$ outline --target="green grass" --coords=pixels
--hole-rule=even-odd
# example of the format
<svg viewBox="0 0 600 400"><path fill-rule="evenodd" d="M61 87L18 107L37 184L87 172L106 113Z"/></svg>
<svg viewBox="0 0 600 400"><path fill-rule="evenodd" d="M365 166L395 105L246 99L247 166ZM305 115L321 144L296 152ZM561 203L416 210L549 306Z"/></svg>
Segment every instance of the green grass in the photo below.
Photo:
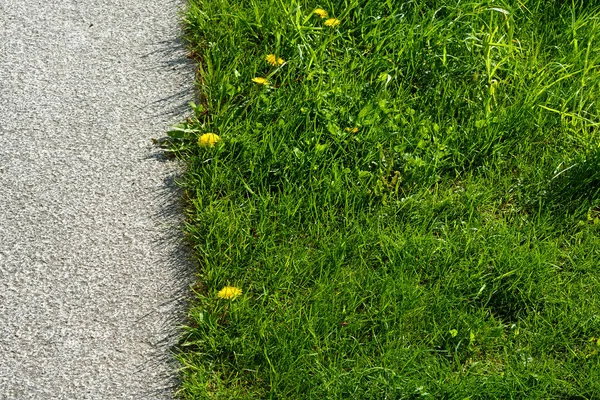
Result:
<svg viewBox="0 0 600 400"><path fill-rule="evenodd" d="M598 97L600 92L600 9L591 2L540 0L498 1L420 0L343 0L314 3L304 0L190 0L184 19L191 52L198 61L198 101L193 106L196 115L170 132L170 150L188 163L184 184L187 204L187 234L199 263L198 282L181 346L182 385L178 394L185 399L320 399L499 398L600 399L600 141ZM218 299L217 292L226 285L241 288L244 294L233 300ZM331 29L312 11L320 6L342 22ZM198 138L209 131L222 139L213 147L199 147ZM264 59L271 52L287 60L283 66L273 68ZM269 87L252 83L254 77L268 78Z"/></svg>

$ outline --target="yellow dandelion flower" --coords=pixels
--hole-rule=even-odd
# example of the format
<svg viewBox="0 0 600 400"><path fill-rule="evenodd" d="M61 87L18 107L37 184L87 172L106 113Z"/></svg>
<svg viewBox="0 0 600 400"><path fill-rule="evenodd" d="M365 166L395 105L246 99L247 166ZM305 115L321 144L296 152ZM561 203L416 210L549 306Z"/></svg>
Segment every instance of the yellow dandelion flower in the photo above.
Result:
<svg viewBox="0 0 600 400"><path fill-rule="evenodd" d="M253 82L257 84L264 85L266 86L269 85L269 81L267 79L260 77L256 77L252 79Z"/></svg>
<svg viewBox="0 0 600 400"><path fill-rule="evenodd" d="M277 57L273 54L270 54L265 57L265 59L266 61L273 66L278 66L282 65L285 61L283 58Z"/></svg>
<svg viewBox="0 0 600 400"><path fill-rule="evenodd" d="M324 25L330 27L334 27L338 26L341 22L341 21L335 18L329 18L331 19L327 19L324 23Z"/></svg>
<svg viewBox="0 0 600 400"><path fill-rule="evenodd" d="M321 8L318 8L314 10L314 14L315 14L321 18L327 18L328 16L328 12Z"/></svg>
<svg viewBox="0 0 600 400"><path fill-rule="evenodd" d="M239 288L232 286L225 286L217 294L218 298L225 299L234 299L242 294L242 290Z"/></svg>
<svg viewBox="0 0 600 400"><path fill-rule="evenodd" d="M359 129L358 127L352 127L354 128L348 127L344 129L346 130L345 131L349 133L357 133Z"/></svg>
<svg viewBox="0 0 600 400"><path fill-rule="evenodd" d="M198 140L198 145L202 147L214 147L215 144L221 140L219 136L213 133L206 133L202 135L201 135Z"/></svg>

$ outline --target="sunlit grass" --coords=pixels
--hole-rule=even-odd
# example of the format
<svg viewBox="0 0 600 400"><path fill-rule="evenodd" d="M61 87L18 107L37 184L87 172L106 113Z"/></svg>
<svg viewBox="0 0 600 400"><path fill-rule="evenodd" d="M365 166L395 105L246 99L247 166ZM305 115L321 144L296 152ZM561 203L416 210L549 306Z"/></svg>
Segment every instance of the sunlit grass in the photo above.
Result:
<svg viewBox="0 0 600 400"><path fill-rule="evenodd" d="M198 101L193 105L195 116L171 131L171 150L188 163L184 184L187 202L187 233L198 260L198 285L181 345L182 385L179 393L183 398L252 399L518 398L595 398L600 392L600 234L600 122L597 100L600 86L600 9L584 3L533 0L509 1L353 1L191 0L184 18L192 53L198 62Z"/></svg>

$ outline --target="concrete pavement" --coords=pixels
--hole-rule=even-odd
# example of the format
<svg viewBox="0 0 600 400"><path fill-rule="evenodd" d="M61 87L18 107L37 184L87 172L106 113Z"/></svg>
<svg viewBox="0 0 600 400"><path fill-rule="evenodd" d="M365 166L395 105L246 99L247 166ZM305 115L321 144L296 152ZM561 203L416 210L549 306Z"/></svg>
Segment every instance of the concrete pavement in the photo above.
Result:
<svg viewBox="0 0 600 400"><path fill-rule="evenodd" d="M178 9L183 5L177 0L0 0L0 399L168 399L176 382L170 353L184 312L184 300L194 273L176 230L180 223L179 195L173 181L182 169L176 162L161 160L160 151L152 147L151 138L163 137L169 126L183 119L193 94L193 69L179 40Z"/></svg>

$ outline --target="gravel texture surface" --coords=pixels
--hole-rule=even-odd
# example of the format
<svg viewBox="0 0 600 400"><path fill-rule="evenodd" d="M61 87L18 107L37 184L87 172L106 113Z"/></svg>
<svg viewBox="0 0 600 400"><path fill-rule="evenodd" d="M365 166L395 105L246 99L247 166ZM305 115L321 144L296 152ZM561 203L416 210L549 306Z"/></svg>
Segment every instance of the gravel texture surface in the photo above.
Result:
<svg viewBox="0 0 600 400"><path fill-rule="evenodd" d="M0 0L0 399L169 399L177 382L172 354L194 270L177 231L180 222L179 195L174 182L182 166L160 158L161 152L152 145L151 138L163 137L168 127L183 118L193 94L194 71L179 40L178 11L183 5L177 0Z"/></svg>

